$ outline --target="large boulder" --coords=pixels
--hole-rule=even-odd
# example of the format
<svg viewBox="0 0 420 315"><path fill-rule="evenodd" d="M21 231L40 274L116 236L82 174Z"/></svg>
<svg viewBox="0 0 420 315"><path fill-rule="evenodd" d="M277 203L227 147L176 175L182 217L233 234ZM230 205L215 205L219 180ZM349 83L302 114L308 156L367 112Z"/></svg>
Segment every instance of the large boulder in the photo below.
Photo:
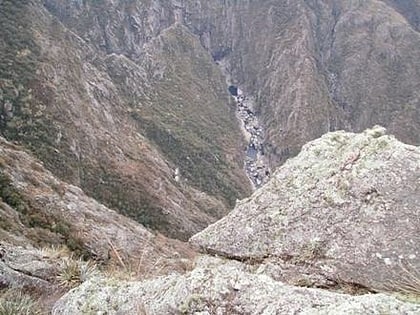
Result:
<svg viewBox="0 0 420 315"><path fill-rule="evenodd" d="M193 237L190 241L206 252L237 259L264 263L271 274L285 280L298 281L306 280L315 281L309 285L325 285L325 281L336 283L356 284L374 290L404 291L419 280L420 256L420 148L399 142L393 136L385 135L385 128L375 127L360 134L341 132L329 133L305 145L298 156L290 160L276 171L269 182L247 199L240 201L229 215Z"/></svg>
<svg viewBox="0 0 420 315"><path fill-rule="evenodd" d="M361 296L353 296L316 289L293 287L275 280L264 274L259 274L256 269L239 262L204 256L197 264L196 268L188 274L181 276L173 275L143 282L124 282L107 279L95 278L86 282L61 298L54 306L52 314L57 315L84 314L200 314L204 315L217 314L305 314L309 315L322 314L419 314L420 306L401 302L392 297L381 294L369 294Z"/></svg>
<svg viewBox="0 0 420 315"><path fill-rule="evenodd" d="M385 134L384 128L376 127L361 134L338 132L329 134L305 146L301 154L278 170L271 181L249 198L239 203L234 211L228 216L192 238L191 242L201 247L202 251L226 257L201 256L192 271L182 275L175 274L140 282L130 282L98 277L88 280L59 299L51 312L56 315L94 313L101 314L316 314L419 314L420 305L402 302L391 296L366 292L384 288L416 290L416 269L419 265L418 252L418 239L419 151L416 147L406 145ZM287 284L280 279L290 280L292 274L310 277L316 285L336 283L336 292L313 288L304 288ZM352 290L344 294L346 287ZM358 295L348 293L364 293Z"/></svg>

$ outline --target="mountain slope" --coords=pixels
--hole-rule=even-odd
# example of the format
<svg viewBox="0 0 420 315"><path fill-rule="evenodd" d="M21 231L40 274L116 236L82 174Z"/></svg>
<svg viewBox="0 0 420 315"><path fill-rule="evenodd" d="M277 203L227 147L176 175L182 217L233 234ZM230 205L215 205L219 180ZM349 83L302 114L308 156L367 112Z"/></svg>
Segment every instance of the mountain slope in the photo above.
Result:
<svg viewBox="0 0 420 315"><path fill-rule="evenodd" d="M192 34L171 19L149 38L138 43L142 50L143 58L136 61L128 58L130 42L118 49L103 46L100 39L92 40L82 32L78 34L78 28L91 32L94 36L108 30L108 23L119 21L102 14L105 7L98 2L87 3L78 17L78 3L51 2L25 1L19 13L28 24L27 36L31 36L30 47L25 48L37 57L30 71L37 74L21 84L29 95L24 102L17 98L10 97L11 109L4 107L3 132L9 139L22 141L59 177L82 188L93 197L149 226L173 237L186 238L227 212L227 207L232 205L237 198L249 192L250 186L240 163L242 140L221 75L211 59ZM133 19L141 19L142 2L132 8L128 5L112 13L125 20L125 10L133 10ZM110 35L105 32L103 36L122 40L119 33ZM66 20L68 16L79 19L76 25ZM13 82L15 90L19 88L19 82ZM180 180L174 179L178 168ZM17 55L17 48L9 47ZM96 20L99 25L88 25ZM19 29L19 22L14 26Z"/></svg>
<svg viewBox="0 0 420 315"><path fill-rule="evenodd" d="M185 244L179 241L167 239L161 235L152 233L143 226L132 220L108 208L89 197L80 188L68 184L58 179L37 160L21 148L6 141L0 137L0 240L16 246L56 247L60 245L65 245L77 255L96 260L106 264L117 258L112 251L112 245L127 263L138 260L141 255L148 251L147 263L153 264L153 260L168 258L187 256L192 253Z"/></svg>
<svg viewBox="0 0 420 315"><path fill-rule="evenodd" d="M384 125L401 140L413 144L420 144L420 110L419 97L420 85L420 67L417 61L420 56L420 35L413 27L413 21L418 15L416 1L390 1L384 2L372 0L351 2L339 0L311 1L274 1L228 1L218 6L191 6L187 11L187 23L194 32L200 35L203 44L215 57L224 58L233 77L248 93L257 96L257 103L267 131L266 138L267 151L271 157L272 165L276 166L298 152L304 143L326 132L341 129L359 132L376 124ZM207 8L206 14L199 12Z"/></svg>
<svg viewBox="0 0 420 315"><path fill-rule="evenodd" d="M279 0L246 1L168 0L102 0L98 1L32 0L15 1L1 1L0 25L5 31L0 34L0 52L3 61L0 70L1 107L0 128L3 135L28 147L60 178L79 186L91 196L148 226L170 236L185 239L227 213L237 199L251 193L251 187L243 169L245 143L236 119L234 105L227 92L226 79L238 86L255 100L256 113L264 129L264 150L273 168L299 152L303 144L329 131L344 129L358 132L377 123L383 125L400 140L413 144L420 144L420 35L417 24L418 6L416 1Z"/></svg>

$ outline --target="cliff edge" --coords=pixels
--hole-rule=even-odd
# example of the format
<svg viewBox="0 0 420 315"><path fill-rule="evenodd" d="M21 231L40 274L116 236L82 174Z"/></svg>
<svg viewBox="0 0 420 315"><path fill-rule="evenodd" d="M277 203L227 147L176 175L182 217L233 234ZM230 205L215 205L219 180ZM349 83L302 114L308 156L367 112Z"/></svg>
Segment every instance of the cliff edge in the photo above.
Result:
<svg viewBox="0 0 420 315"><path fill-rule="evenodd" d="M61 298L54 306L53 314L73 314L87 311L130 314L135 311L144 314L419 314L420 305L398 300L395 296L416 301L419 295L419 196L420 152L418 147L407 145L386 134L384 128L377 126L360 134L333 132L305 145L301 153L278 169L270 181L248 198L238 202L236 208L227 216L191 238L190 242L199 247L204 254L191 272L182 275L176 274L141 282L124 282L98 277L90 280Z"/></svg>

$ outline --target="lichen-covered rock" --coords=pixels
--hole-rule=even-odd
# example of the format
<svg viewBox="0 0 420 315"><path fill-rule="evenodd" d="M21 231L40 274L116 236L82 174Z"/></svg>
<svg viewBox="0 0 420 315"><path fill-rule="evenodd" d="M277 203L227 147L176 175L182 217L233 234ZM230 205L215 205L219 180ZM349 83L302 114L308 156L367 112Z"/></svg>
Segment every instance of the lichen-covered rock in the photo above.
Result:
<svg viewBox="0 0 420 315"><path fill-rule="evenodd" d="M173 275L143 282L119 282L114 280L97 278L86 282L63 297L55 304L52 314L56 315L75 314L214 314L305 314L309 315L322 314L419 314L420 306L401 302L392 297L381 294L374 295L352 296L330 292L324 290L293 287L274 280L266 275L257 273L248 265L239 262L204 256L198 263L197 267L189 274L182 276Z"/></svg>
<svg viewBox="0 0 420 315"><path fill-rule="evenodd" d="M52 260L42 255L42 251L37 250L31 246L21 247L1 242L0 245L0 288L17 288L46 295L51 294L55 292L59 292L58 286L52 281L59 271L58 260Z"/></svg>
<svg viewBox="0 0 420 315"><path fill-rule="evenodd" d="M337 282L355 283L374 289L398 290L417 277L416 273L420 266L420 151L418 147L404 144L385 134L385 130L379 126L359 134L340 132L330 133L304 146L301 153L277 170L270 182L257 191L249 198L239 202L229 215L193 237L191 241L205 251L239 259L250 259L280 266L285 263L309 270L307 274L318 275ZM280 268L275 274L281 278L296 280L296 272L283 272L284 268Z"/></svg>

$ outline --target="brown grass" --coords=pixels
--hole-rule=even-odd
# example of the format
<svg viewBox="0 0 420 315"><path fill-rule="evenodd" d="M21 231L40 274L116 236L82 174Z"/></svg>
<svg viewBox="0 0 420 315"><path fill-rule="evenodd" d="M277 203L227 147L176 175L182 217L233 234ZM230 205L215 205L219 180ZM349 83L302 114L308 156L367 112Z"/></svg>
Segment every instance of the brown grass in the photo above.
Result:
<svg viewBox="0 0 420 315"><path fill-rule="evenodd" d="M155 276L165 275L173 272L184 273L192 269L194 257L196 253L192 250L188 251L188 247L180 242L182 244L173 244L175 248L181 251L181 256L176 256L173 252L169 252L170 246L166 243L172 241L165 238L166 244L162 244L166 250L159 251L156 247L158 244L153 244L146 242L140 253L137 255L124 256L121 252L109 239L108 242L111 254L111 262L106 266L105 273L110 277L126 280L142 280L151 278ZM159 241L159 236L154 240L158 243Z"/></svg>
<svg viewBox="0 0 420 315"><path fill-rule="evenodd" d="M412 297L416 300L420 302L420 270L408 262L401 262L400 265L401 271L396 275L394 271L395 277L399 280L393 280L389 281L386 285L386 290L388 291L400 293L400 294Z"/></svg>

